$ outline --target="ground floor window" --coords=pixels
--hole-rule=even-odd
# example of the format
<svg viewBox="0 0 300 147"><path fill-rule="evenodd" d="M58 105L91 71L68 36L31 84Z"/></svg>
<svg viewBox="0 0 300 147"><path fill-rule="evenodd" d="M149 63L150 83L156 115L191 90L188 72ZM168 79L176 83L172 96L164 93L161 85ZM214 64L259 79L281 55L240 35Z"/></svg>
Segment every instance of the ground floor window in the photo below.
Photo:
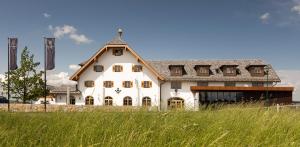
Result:
<svg viewBox="0 0 300 147"><path fill-rule="evenodd" d="M105 106L112 106L113 104L113 98L109 96L107 96L106 98L105 96L104 103L105 101Z"/></svg>
<svg viewBox="0 0 300 147"><path fill-rule="evenodd" d="M145 107L147 107L151 106L151 98L149 97L144 97L142 101L142 105Z"/></svg>
<svg viewBox="0 0 300 147"><path fill-rule="evenodd" d="M85 105L94 105L94 100L92 96L87 96L85 100Z"/></svg>
<svg viewBox="0 0 300 147"><path fill-rule="evenodd" d="M173 109L183 109L184 107L184 100L183 99L178 97L173 97L175 98L170 98L168 101L168 108Z"/></svg>
<svg viewBox="0 0 300 147"><path fill-rule="evenodd" d="M71 105L75 105L76 101L76 98L74 96L70 96L70 103Z"/></svg>
<svg viewBox="0 0 300 147"><path fill-rule="evenodd" d="M123 105L126 106L132 106L132 98L127 96L127 98L126 96L123 100Z"/></svg>

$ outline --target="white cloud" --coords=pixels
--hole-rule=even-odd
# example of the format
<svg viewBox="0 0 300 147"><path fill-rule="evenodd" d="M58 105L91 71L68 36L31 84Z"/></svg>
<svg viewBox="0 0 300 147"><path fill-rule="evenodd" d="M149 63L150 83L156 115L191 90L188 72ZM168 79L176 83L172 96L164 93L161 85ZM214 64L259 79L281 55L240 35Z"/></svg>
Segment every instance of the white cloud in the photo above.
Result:
<svg viewBox="0 0 300 147"><path fill-rule="evenodd" d="M282 81L279 85L282 86L293 86L294 88L293 100L298 101L300 101L300 76L299 76L300 74L300 70L278 70L277 72Z"/></svg>
<svg viewBox="0 0 300 147"><path fill-rule="evenodd" d="M54 27L51 25L49 25L48 28L51 32L52 31L55 38L61 38L67 35L67 36L77 44L87 44L92 42L92 40L87 37L83 34L79 34L77 33L77 29L73 26L69 25L65 25L61 27L59 26Z"/></svg>
<svg viewBox="0 0 300 147"><path fill-rule="evenodd" d="M291 9L292 12L295 12L300 15L300 4L293 6Z"/></svg>
<svg viewBox="0 0 300 147"><path fill-rule="evenodd" d="M58 73L54 71L50 71L48 72L47 73L47 85L55 86L68 85L76 85L76 82L74 81L69 80L70 77L68 73L66 72L58 72Z"/></svg>
<svg viewBox="0 0 300 147"><path fill-rule="evenodd" d="M71 64L70 66L69 64L69 69L74 70L74 71L79 69L80 67L80 66L75 64Z"/></svg>
<svg viewBox="0 0 300 147"><path fill-rule="evenodd" d="M270 13L266 12L267 13L262 14L259 18L262 22L263 23L268 23L268 22L270 18Z"/></svg>
<svg viewBox="0 0 300 147"><path fill-rule="evenodd" d="M93 40L88 39L85 35L81 34L80 35L78 34L71 34L70 37L74 42L75 40L75 43L80 44L85 43L89 43Z"/></svg>
<svg viewBox="0 0 300 147"><path fill-rule="evenodd" d="M43 13L43 16L46 18L50 18L51 16L51 15L47 13Z"/></svg>

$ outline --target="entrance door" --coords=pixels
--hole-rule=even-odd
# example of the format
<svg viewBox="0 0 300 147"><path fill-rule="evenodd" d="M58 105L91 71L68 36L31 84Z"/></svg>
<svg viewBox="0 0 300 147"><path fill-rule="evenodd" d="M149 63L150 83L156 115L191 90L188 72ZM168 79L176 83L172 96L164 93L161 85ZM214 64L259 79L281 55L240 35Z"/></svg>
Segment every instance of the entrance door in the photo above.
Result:
<svg viewBox="0 0 300 147"><path fill-rule="evenodd" d="M168 107L171 109L183 109L184 107L184 100L180 98L170 98L168 101Z"/></svg>

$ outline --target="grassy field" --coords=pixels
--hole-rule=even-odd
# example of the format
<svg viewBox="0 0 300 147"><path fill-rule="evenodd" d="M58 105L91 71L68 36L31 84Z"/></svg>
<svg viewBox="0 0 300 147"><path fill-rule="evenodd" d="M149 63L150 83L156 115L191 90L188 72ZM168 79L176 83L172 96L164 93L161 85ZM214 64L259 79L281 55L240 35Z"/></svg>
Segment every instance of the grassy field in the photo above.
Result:
<svg viewBox="0 0 300 147"><path fill-rule="evenodd" d="M107 146L173 146L253 146L300 146L300 111L289 109L283 109L279 113L274 109L254 108L238 106L218 109L203 110L198 112L150 112L140 111L126 112L104 111L80 112L62 112L40 113L14 113L0 112L0 146L6 147L11 146Z"/></svg>

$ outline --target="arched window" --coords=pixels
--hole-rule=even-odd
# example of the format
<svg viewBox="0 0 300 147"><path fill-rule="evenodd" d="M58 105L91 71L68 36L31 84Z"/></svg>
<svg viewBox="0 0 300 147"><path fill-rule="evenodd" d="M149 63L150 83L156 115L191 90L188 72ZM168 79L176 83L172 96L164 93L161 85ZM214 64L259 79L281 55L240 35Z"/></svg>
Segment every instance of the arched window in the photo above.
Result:
<svg viewBox="0 0 300 147"><path fill-rule="evenodd" d="M85 105L94 105L94 100L92 96L87 96L85 99Z"/></svg>
<svg viewBox="0 0 300 147"><path fill-rule="evenodd" d="M105 101L105 106L112 106L113 104L113 98L109 96L107 96L106 98L105 96L104 103Z"/></svg>
<svg viewBox="0 0 300 147"><path fill-rule="evenodd" d="M184 108L184 100L182 98L176 97L172 97L174 98L170 98L168 101L168 108L175 109L180 109Z"/></svg>
<svg viewBox="0 0 300 147"><path fill-rule="evenodd" d="M123 101L123 105L126 106L132 106L132 98L128 96L124 98Z"/></svg>
<svg viewBox="0 0 300 147"><path fill-rule="evenodd" d="M142 105L146 107L152 106L151 105L151 98L149 97L144 97L142 100Z"/></svg>
<svg viewBox="0 0 300 147"><path fill-rule="evenodd" d="M70 96L70 103L71 105L75 105L76 101L76 98L74 96Z"/></svg>

